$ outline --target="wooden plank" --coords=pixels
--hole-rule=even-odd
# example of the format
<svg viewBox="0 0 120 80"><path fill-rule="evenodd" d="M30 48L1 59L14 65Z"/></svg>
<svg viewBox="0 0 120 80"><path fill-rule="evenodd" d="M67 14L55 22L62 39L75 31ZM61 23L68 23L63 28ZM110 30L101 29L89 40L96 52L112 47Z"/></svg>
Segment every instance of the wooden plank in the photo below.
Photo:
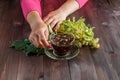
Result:
<svg viewBox="0 0 120 80"><path fill-rule="evenodd" d="M18 71L17 80L43 80L43 60L42 56L36 57L37 56L29 57L24 56L26 55L21 55L19 62L19 67Z"/></svg>
<svg viewBox="0 0 120 80"><path fill-rule="evenodd" d="M21 28L23 27L18 27L18 29L14 27L13 28L12 21L16 18L12 18L14 14L14 17L19 16L19 13L16 9L13 10L17 11L15 12L11 10L11 13L10 11L8 16L7 12L2 9L8 9L4 6L3 6L0 8L2 12L3 10L4 12L4 14L0 13L0 19L1 17L0 22L0 33L1 31L0 36L0 52L1 50L0 55L0 80L9 80L7 79L12 80L16 80L17 78L18 67L19 63L18 64L19 58L18 53L20 52L16 52L16 55L15 53L14 55L15 51L10 48L9 47L12 41L17 38L20 38L21 34L22 33L18 31L23 29ZM17 12L18 12L18 14L16 14ZM17 34L15 33L18 32ZM2 4L4 5L6 4Z"/></svg>
<svg viewBox="0 0 120 80"><path fill-rule="evenodd" d="M90 52L89 48L85 47L87 48L82 48L80 49L80 53L78 57L74 59L69 61L70 69L71 76L72 80L98 80L98 79L94 65L92 58L90 54Z"/></svg>
<svg viewBox="0 0 120 80"><path fill-rule="evenodd" d="M102 74L98 72L102 71L100 70L102 69L98 69L98 65L102 68L104 72L103 72L105 75L105 80L107 79L108 80L119 80L119 78L116 70L113 66L111 62L112 58L110 54L108 53L112 51L113 51L112 46L116 46L114 45L119 44L114 41L115 38L113 37L116 35L112 35L112 32L116 30L110 30L110 25L106 25L106 23L104 26L103 22L109 23L110 20L114 21L114 19L110 17L109 17L108 13L110 13L111 11L109 9L110 7L109 8L109 3L105 3L105 2L104 0L104 4L99 2L100 3L95 2L98 3L95 5L99 4L100 5L96 7L100 10L95 9L98 10L94 13L91 13L96 16L92 17L94 16L90 16L92 24L94 24L96 26L96 30L95 34L96 32L99 37L100 35L100 41L101 39L100 43L101 45L101 49L96 52L98 54L94 54L93 57L95 64L99 64L97 65L96 66L96 70L99 76L98 77ZM119 23L114 23L114 26L118 24ZM107 11L105 10L109 10L110 11L109 12ZM97 18L96 22L95 19L95 18ZM103 61L101 60L98 59L103 59ZM100 62L97 61L102 61ZM101 62L101 67L100 65ZM102 36L101 34L102 32ZM97 62L99 63L96 63ZM102 66L103 65L105 66Z"/></svg>
<svg viewBox="0 0 120 80"><path fill-rule="evenodd" d="M66 60L60 61L52 60L45 56L44 59L44 80L71 80L70 75L68 61Z"/></svg>
<svg viewBox="0 0 120 80"><path fill-rule="evenodd" d="M111 63L114 65L112 66L116 71L117 72L116 75L117 73L120 80L120 74L119 76L120 70L119 68L120 64L119 62L120 58L120 44L119 46L120 42L119 40L120 38L120 34L119 36L120 32L119 34L120 30L120 26L119 28L120 24L120 4L119 6L120 2L119 0L114 1L110 0L109 1L111 5L109 6L111 10L112 15L110 15L110 17L114 18L109 20L110 26L109 24L111 33L111 39L110 43L112 50L113 51L109 52L111 60Z"/></svg>

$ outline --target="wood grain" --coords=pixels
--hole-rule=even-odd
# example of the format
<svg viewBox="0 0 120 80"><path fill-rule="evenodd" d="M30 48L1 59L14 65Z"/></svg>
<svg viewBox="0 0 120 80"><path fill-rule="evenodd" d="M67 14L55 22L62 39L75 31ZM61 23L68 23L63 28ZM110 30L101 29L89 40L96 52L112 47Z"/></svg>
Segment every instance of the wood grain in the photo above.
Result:
<svg viewBox="0 0 120 80"><path fill-rule="evenodd" d="M10 0L1 0L0 3L0 80L120 80L120 50L120 4L120 0L89 0L86 5L79 10L70 15L68 18L73 18L71 17L75 16L77 21L82 15L86 20L86 23L91 25L95 27L94 31L95 35L95 37L99 37L100 39L100 48L96 50L85 47L80 48L80 54L75 58L71 60L56 61L49 58L46 55L42 56L33 56L29 57L25 56L24 52L19 52L9 48L10 44L15 40L19 39L23 39L29 36L29 34L31 31L28 24L27 23L24 19L21 8L19 4L19 0L14 0L14 3ZM49 4L51 0L42 0L42 3L41 1L42 6L43 16L47 15L50 11L54 10L60 6L65 0L56 0L56 4L50 5Z"/></svg>

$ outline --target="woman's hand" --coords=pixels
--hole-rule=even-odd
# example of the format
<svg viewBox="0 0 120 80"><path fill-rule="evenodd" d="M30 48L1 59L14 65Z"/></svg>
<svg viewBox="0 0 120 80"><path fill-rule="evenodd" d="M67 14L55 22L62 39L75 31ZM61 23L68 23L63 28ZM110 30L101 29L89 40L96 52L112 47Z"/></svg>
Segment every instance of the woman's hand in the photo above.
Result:
<svg viewBox="0 0 120 80"><path fill-rule="evenodd" d="M36 11L31 11L27 16L27 20L30 26L31 30L31 32L29 38L30 42L35 46L41 48L49 48L50 46L47 40L48 40L49 31L48 30L47 26L41 18L38 12Z"/></svg>
<svg viewBox="0 0 120 80"><path fill-rule="evenodd" d="M66 2L60 7L56 10L51 12L44 18L44 22L47 24L49 24L53 29L53 26L55 30L59 28L59 24L64 20L66 19L66 17L75 11L79 9L79 5L76 0L66 0Z"/></svg>
<svg viewBox="0 0 120 80"><path fill-rule="evenodd" d="M57 29L59 28L59 24L64 20L66 19L67 15L63 13L63 12L59 10L56 10L51 12L45 17L43 18L45 19L43 19L45 23L49 25L56 30Z"/></svg>
<svg viewBox="0 0 120 80"><path fill-rule="evenodd" d="M41 48L49 48L50 47L48 41L47 42L49 33L47 26L44 22L40 22L42 23L38 23L34 25L31 25L35 27L34 28L33 27L29 37L30 42L35 46Z"/></svg>

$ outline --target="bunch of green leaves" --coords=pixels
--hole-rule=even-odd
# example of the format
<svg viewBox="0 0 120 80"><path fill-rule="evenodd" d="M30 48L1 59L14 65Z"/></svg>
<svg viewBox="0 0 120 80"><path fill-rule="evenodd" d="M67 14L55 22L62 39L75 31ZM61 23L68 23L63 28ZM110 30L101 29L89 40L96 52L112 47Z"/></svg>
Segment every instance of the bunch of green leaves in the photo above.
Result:
<svg viewBox="0 0 120 80"><path fill-rule="evenodd" d="M75 39L75 45L80 46L78 47L86 46L90 46L92 48L99 48L99 43L98 45L99 39L100 38L94 38L94 32L93 31L94 27L90 27L90 29L85 23L85 19L81 17L79 20L75 21L75 18L72 19L74 20L64 20L60 25L59 29L56 31L59 32L67 34L71 34L74 35Z"/></svg>
<svg viewBox="0 0 120 80"><path fill-rule="evenodd" d="M30 42L27 38L24 40L17 40L12 43L10 47L13 48L18 51L24 51L26 54L26 56L36 55L37 56L45 54L44 53L44 49L42 48L36 48L34 45L30 43Z"/></svg>

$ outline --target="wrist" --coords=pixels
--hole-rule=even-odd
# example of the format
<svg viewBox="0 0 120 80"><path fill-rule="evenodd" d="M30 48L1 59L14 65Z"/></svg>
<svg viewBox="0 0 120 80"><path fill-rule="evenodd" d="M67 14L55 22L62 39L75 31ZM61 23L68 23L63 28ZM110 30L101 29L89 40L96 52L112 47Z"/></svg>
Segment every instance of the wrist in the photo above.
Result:
<svg viewBox="0 0 120 80"><path fill-rule="evenodd" d="M68 0L59 8L58 9L59 11L63 13L67 16L68 16L75 11L79 9L79 5L76 0Z"/></svg>
<svg viewBox="0 0 120 80"><path fill-rule="evenodd" d="M36 21L30 24L31 31L32 30L33 31L39 28L42 23L43 25L43 22L41 21Z"/></svg>
<svg viewBox="0 0 120 80"><path fill-rule="evenodd" d="M58 9L57 10L58 13L63 15L67 17L69 14L69 12L68 12L63 9L60 8Z"/></svg>
<svg viewBox="0 0 120 80"><path fill-rule="evenodd" d="M36 25L40 25L38 24L43 23L43 21L40 16L38 12L36 11L30 11L32 12L28 13L27 17L27 21L29 24L31 29L35 29L34 28L38 26Z"/></svg>

